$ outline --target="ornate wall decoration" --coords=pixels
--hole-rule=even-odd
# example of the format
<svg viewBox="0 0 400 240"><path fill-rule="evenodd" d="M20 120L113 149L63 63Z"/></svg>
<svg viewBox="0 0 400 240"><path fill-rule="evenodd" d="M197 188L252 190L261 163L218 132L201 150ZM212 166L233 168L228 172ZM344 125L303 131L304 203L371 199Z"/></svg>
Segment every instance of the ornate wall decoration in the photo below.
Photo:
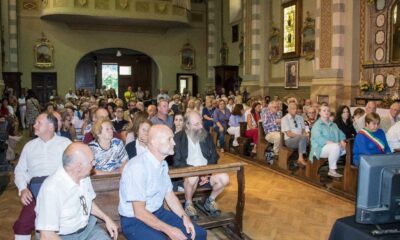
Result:
<svg viewBox="0 0 400 240"><path fill-rule="evenodd" d="M363 68L365 53L365 3L364 1L360 1L360 47L359 52L360 50L359 63L360 81L364 81L364 73Z"/></svg>
<svg viewBox="0 0 400 240"><path fill-rule="evenodd" d="M34 66L40 68L52 68L54 65L54 61L53 56L54 48L50 41L45 37L44 33L42 33L42 37L37 40L35 44L33 49L34 57Z"/></svg>
<svg viewBox="0 0 400 240"><path fill-rule="evenodd" d="M87 0L75 0L75 2L74 6L77 7L87 7Z"/></svg>
<svg viewBox="0 0 400 240"><path fill-rule="evenodd" d="M154 12L160 14L166 14L168 13L169 5L168 3L158 2L159 3L155 3L154 8Z"/></svg>
<svg viewBox="0 0 400 240"><path fill-rule="evenodd" d="M332 37L332 0L323 0L325 1L321 1L321 13L321 17L320 42L320 68L329 68L331 67L331 63Z"/></svg>
<svg viewBox="0 0 400 240"><path fill-rule="evenodd" d="M98 9L102 9L106 10L110 8L109 1L110 0L96 0L95 3L95 8Z"/></svg>
<svg viewBox="0 0 400 240"><path fill-rule="evenodd" d="M23 9L26 10L37 10L38 8L38 4L36 0L24 0L22 4Z"/></svg>
<svg viewBox="0 0 400 240"><path fill-rule="evenodd" d="M301 14L302 10L301 9L301 0L292 0L286 2L282 5L282 9L283 23L282 30L283 38L282 36L283 44L283 58L289 58L298 57L300 52L300 36Z"/></svg>
<svg viewBox="0 0 400 240"><path fill-rule="evenodd" d="M281 59L282 55L281 38L281 34L279 29L275 27L272 27L271 30L269 42L270 61L273 63L278 63Z"/></svg>
<svg viewBox="0 0 400 240"><path fill-rule="evenodd" d="M307 10L307 17L304 23L304 26L302 30L302 55L306 60L310 60L314 59L315 53L315 19L314 19L310 17L310 14Z"/></svg>
<svg viewBox="0 0 400 240"><path fill-rule="evenodd" d="M68 6L68 0L54 0L53 6L56 7L64 7Z"/></svg>
<svg viewBox="0 0 400 240"><path fill-rule="evenodd" d="M180 52L181 54L181 68L185 70L192 70L195 66L195 51L191 44L189 43L185 43Z"/></svg>
<svg viewBox="0 0 400 240"><path fill-rule="evenodd" d="M43 8L47 7L48 3L48 0L42 0L42 8Z"/></svg>
<svg viewBox="0 0 400 240"><path fill-rule="evenodd" d="M136 11L139 12L149 12L150 10L150 3L148 2L136 2Z"/></svg>
<svg viewBox="0 0 400 240"><path fill-rule="evenodd" d="M127 9L129 4L128 2L130 1L127 0L119 0L118 3L118 8L123 9Z"/></svg>

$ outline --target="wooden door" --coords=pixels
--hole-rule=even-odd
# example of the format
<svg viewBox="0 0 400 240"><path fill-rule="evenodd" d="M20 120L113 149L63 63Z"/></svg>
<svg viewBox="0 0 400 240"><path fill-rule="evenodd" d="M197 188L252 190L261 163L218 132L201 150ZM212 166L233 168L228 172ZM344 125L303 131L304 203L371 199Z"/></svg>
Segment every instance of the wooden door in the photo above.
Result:
<svg viewBox="0 0 400 240"><path fill-rule="evenodd" d="M53 72L32 72L31 79L32 77L32 89L36 95L41 105L44 106L49 100L49 98L53 89L57 90L57 73Z"/></svg>

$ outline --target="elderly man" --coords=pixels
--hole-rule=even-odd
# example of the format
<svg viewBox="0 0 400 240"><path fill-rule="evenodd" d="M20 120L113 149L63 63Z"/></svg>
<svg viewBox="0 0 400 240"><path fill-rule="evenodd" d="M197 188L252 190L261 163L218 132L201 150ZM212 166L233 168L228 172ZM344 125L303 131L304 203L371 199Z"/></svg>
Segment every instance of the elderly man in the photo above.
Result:
<svg viewBox="0 0 400 240"><path fill-rule="evenodd" d="M55 133L58 128L57 120L53 114L43 113L38 116L34 125L34 131L38 138L30 141L25 145L23 149L17 165L15 169L15 183L18 189L22 204L24 205L18 218L13 227L15 235L15 239L31 239L31 233L35 228L34 224L35 220L35 215L34 211L36 198L42 183L46 177L54 173L61 164L62 162L62 154L67 147L72 142L67 138L55 135Z"/></svg>
<svg viewBox="0 0 400 240"><path fill-rule="evenodd" d="M305 133L305 125L303 117L297 114L297 105L294 103L289 103L288 108L288 112L281 120L281 130L284 134L285 144L290 148L298 150L298 158L297 162L305 167L306 163L303 156L306 152L307 148L307 144L308 138Z"/></svg>
<svg viewBox="0 0 400 240"><path fill-rule="evenodd" d="M390 108L389 113L385 116L381 117L380 127L386 132L399 120L400 106L400 104L396 102L390 106Z"/></svg>
<svg viewBox="0 0 400 240"><path fill-rule="evenodd" d="M72 88L70 88L65 96L65 100L68 101L69 99L73 99L74 100L78 99L78 95L77 97L75 93L74 93Z"/></svg>
<svg viewBox="0 0 400 240"><path fill-rule="evenodd" d="M163 99L167 101L168 102L170 98L164 89L160 89L160 92L157 96L157 103L161 102L159 101Z"/></svg>
<svg viewBox="0 0 400 240"><path fill-rule="evenodd" d="M397 122L391 127L389 129L386 134L386 138L390 147L392 152L396 152L400 151L400 121L398 122Z"/></svg>
<svg viewBox="0 0 400 240"><path fill-rule="evenodd" d="M157 113L157 114L150 119L153 124L155 125L159 124L163 124L171 128L172 130L173 122L173 117L168 115L169 111L169 104L167 100L162 99L158 102Z"/></svg>
<svg viewBox="0 0 400 240"><path fill-rule="evenodd" d="M365 116L370 113L372 112L376 113L377 107L375 102L373 101L369 101L366 105L365 110L365 114L356 120L355 120L353 124L355 129L357 132L361 129L365 127Z"/></svg>
<svg viewBox="0 0 400 240"><path fill-rule="evenodd" d="M175 142L176 142L174 160L174 166L178 167L195 166L202 166L212 164L216 164L219 158L210 133L203 128L202 119L199 113L195 112L188 112L185 116L185 130L177 133L174 138ZM185 212L194 220L198 220L198 215L196 210L193 205L192 200L193 195L198 185L202 186L207 183L211 183L212 191L204 204L204 208L213 215L219 215L220 213L215 200L223 191L225 187L229 182L229 176L225 173L220 173L209 176L195 177L189 177L184 179L185 200Z"/></svg>
<svg viewBox="0 0 400 240"><path fill-rule="evenodd" d="M106 232L97 224L97 217L105 221L106 227L113 239L116 240L118 235L118 227L93 201L96 195L93 189L90 178L90 174L92 167L93 155L89 147L82 143L75 142L69 145L62 156L62 165L57 169L55 173L46 179L43 184L37 199L36 212L37 216L36 225L36 230L40 232L41 239L79 239L83 240L88 239L105 240L110 238Z"/></svg>
<svg viewBox="0 0 400 240"><path fill-rule="evenodd" d="M148 140L148 151L131 159L124 169L121 177L119 193L120 198L118 210L121 217L121 223L122 231L126 238L130 240L140 239L163 240L167 237L171 239L206 239L206 231L198 226L192 224L191 220L186 214L179 201L172 190L172 185L171 180L168 174L168 166L165 157L174 154L174 142L172 130L163 125L155 125L150 128ZM163 206L164 200L171 210L166 210Z"/></svg>
<svg viewBox="0 0 400 240"><path fill-rule="evenodd" d="M275 156L278 156L281 138L280 131L281 133L281 117L278 113L279 109L279 102L274 100L269 103L268 107L268 111L264 114L263 123L264 133L265 131L266 136L265 138L267 142L273 143L273 151Z"/></svg>

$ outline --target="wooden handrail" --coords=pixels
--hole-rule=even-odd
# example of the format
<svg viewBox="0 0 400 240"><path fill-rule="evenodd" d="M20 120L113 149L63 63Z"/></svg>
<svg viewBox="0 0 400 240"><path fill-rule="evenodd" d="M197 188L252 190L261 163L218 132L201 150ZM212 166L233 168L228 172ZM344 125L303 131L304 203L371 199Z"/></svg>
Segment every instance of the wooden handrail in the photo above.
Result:
<svg viewBox="0 0 400 240"><path fill-rule="evenodd" d="M169 170L169 174L171 178L189 177L205 175L215 173L222 173L226 172L239 171L241 167L242 167L248 164L247 163L241 162L237 162L233 163L217 164L212 165L193 167L176 168L172 168Z"/></svg>

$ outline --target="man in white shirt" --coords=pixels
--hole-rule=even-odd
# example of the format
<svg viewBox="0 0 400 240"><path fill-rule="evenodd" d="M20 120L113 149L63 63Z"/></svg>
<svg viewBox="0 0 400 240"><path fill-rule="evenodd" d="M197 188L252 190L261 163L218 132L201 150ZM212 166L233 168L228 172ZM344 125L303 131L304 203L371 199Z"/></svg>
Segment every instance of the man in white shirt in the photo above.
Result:
<svg viewBox="0 0 400 240"><path fill-rule="evenodd" d="M375 102L373 101L369 101L366 105L365 110L365 114L356 120L355 120L353 124L355 129L357 132L361 129L365 127L365 116L369 113L373 112L376 113L377 107Z"/></svg>
<svg viewBox="0 0 400 240"><path fill-rule="evenodd" d="M175 147L174 164L175 167L195 166L203 166L211 164L217 164L219 157L215 149L215 145L209 132L208 132L203 128L202 119L199 113L195 112L188 112L185 116L185 130L179 132L175 135L174 139L176 143ZM229 182L229 176L225 173L218 173L210 176L194 177L189 177L184 179L185 200L185 211L193 220L197 220L198 218L197 210L193 207L192 198L194 193L198 185L202 186L208 183L212 186L212 192L205 202L204 207L207 211L216 216L220 214L220 211L215 200L223 191L225 187Z"/></svg>
<svg viewBox="0 0 400 240"><path fill-rule="evenodd" d="M303 117L297 114L297 103L289 103L288 108L288 112L281 120L281 130L284 134L284 138L286 146L293 149L297 149L299 156L297 162L305 167L306 163L304 159L304 155L307 149L307 144L308 138L305 133L305 125Z"/></svg>
<svg viewBox="0 0 400 240"><path fill-rule="evenodd" d="M71 88L67 91L69 92L65 95L65 99L66 101L70 99L78 99L78 98Z"/></svg>
<svg viewBox="0 0 400 240"><path fill-rule="evenodd" d="M96 224L96 217L104 220L107 229L114 240L116 240L118 235L118 226L92 201L96 196L91 183L90 177L90 173L93 166L93 155L89 147L82 143L76 142L69 145L62 156L62 165L57 169L55 173L46 179L43 184L37 199L36 212L37 216L36 221L36 230L40 231L40 239L77 239L84 240L88 239L105 240L111 239L108 235L100 226Z"/></svg>
<svg viewBox="0 0 400 240"><path fill-rule="evenodd" d="M381 129L386 133L399 119L400 108L400 104L396 102L390 106L389 113L385 116L381 117L380 126Z"/></svg>
<svg viewBox="0 0 400 240"><path fill-rule="evenodd" d="M400 149L400 122L398 122L392 126L387 132L386 134L386 138L390 147L392 152L396 151L394 150L396 149Z"/></svg>
<svg viewBox="0 0 400 240"><path fill-rule="evenodd" d="M168 164L164 159L169 155L174 155L174 142L172 130L163 125L155 125L150 128L148 139L148 151L131 159L126 165L121 176L119 194L120 198L118 210L121 217L121 225L122 231L126 238L130 240L137 240L148 239L154 240L175 239L188 239L205 240L208 233L197 225L192 223L189 217L185 213L179 200L172 190L172 185L171 180L168 174ZM164 209L164 202L167 204L170 210Z"/></svg>
<svg viewBox="0 0 400 240"><path fill-rule="evenodd" d="M61 164L62 162L62 155L66 147L72 142L67 138L55 135L56 128L58 130L58 123L56 118L53 114L43 113L38 116L34 125L34 131L38 138L30 141L25 145L23 149L17 165L14 172L15 176L15 183L18 189L22 204L24 205L18 218L13 227L16 240L23 239L31 239L31 233L35 228L34 223L35 219L35 215L34 211L36 198L42 183L46 177L54 173Z"/></svg>

